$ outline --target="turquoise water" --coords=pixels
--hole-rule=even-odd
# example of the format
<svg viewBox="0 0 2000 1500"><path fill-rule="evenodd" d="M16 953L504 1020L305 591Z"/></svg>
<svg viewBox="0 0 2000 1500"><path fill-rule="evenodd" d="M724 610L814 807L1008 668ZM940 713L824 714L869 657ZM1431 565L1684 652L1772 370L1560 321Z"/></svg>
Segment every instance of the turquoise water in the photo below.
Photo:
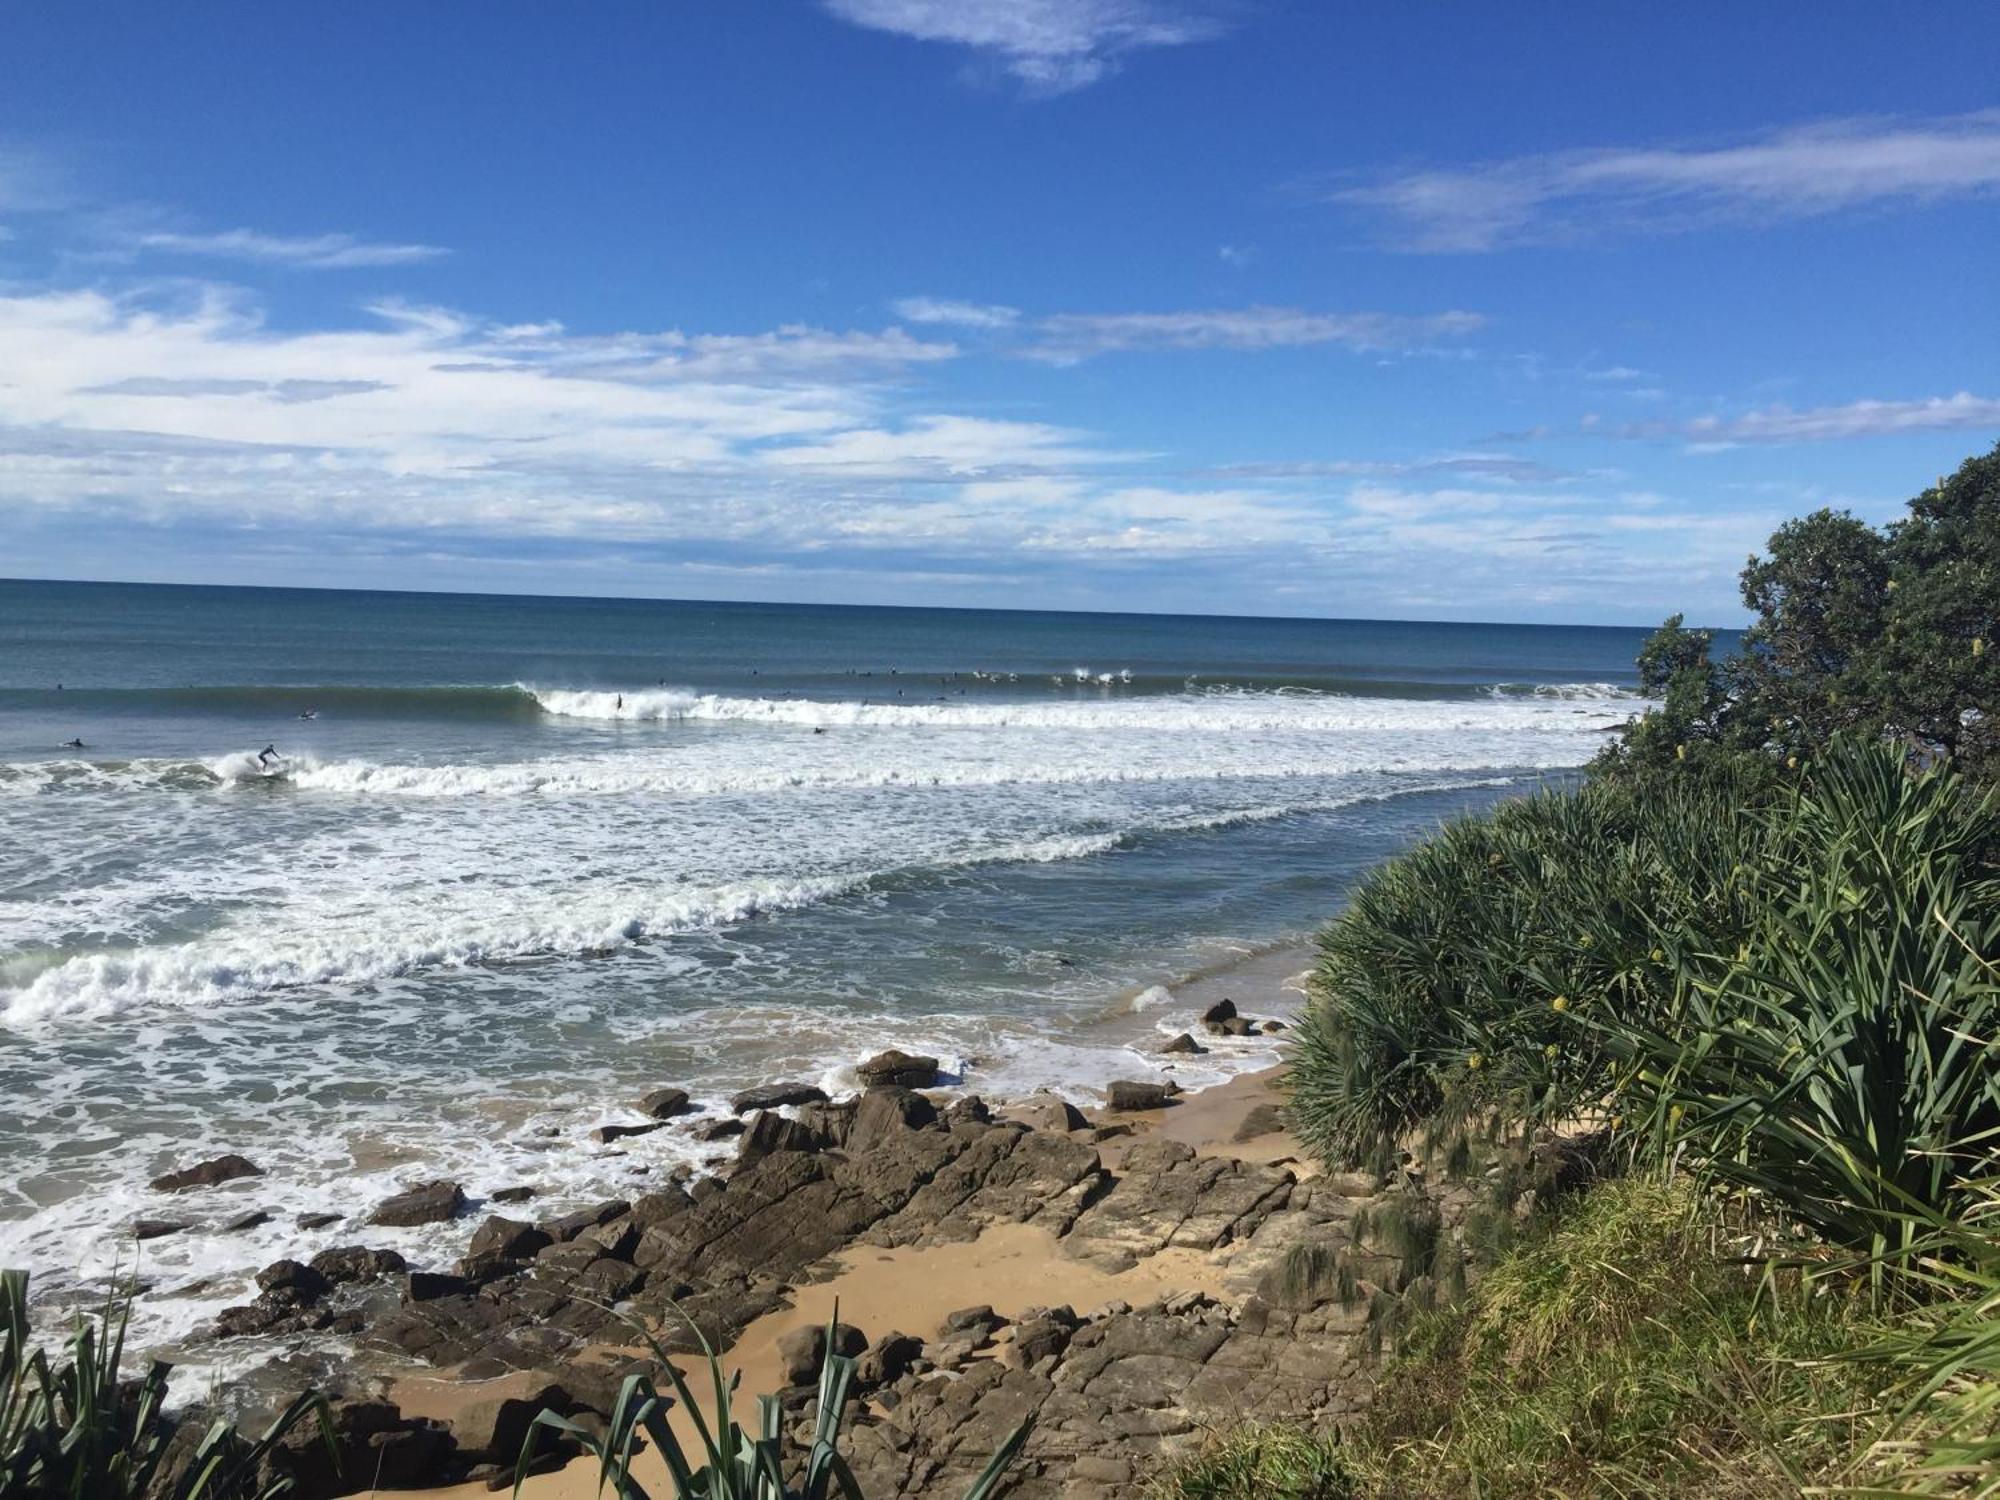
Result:
<svg viewBox="0 0 2000 1500"><path fill-rule="evenodd" d="M0 1258L57 1282L90 1274L133 1218L169 1208L143 1185L164 1168L227 1148L259 1160L267 1177L173 1207L200 1222L144 1251L165 1291L148 1301L149 1333L170 1339L210 1317L244 1270L316 1241L290 1227L297 1212L362 1210L401 1181L451 1174L476 1194L517 1180L561 1180L575 1196L601 1196L701 1151L681 1129L596 1148L585 1135L648 1087L679 1083L706 1100L780 1075L848 1082L853 1062L888 1044L939 1054L967 1087L993 1093L1051 1085L1084 1099L1110 1078L1157 1067L1156 1041L1191 1020L1174 987L1239 956L1309 934L1360 871L1442 819L1582 763L1633 708L1633 630L738 605L0 582ZM1267 1044L1246 1043L1182 1065L1189 1084L1268 1060ZM227 1236L218 1223L245 1205L274 1211L265 1228ZM449 1230L410 1231L412 1253L444 1253Z"/></svg>

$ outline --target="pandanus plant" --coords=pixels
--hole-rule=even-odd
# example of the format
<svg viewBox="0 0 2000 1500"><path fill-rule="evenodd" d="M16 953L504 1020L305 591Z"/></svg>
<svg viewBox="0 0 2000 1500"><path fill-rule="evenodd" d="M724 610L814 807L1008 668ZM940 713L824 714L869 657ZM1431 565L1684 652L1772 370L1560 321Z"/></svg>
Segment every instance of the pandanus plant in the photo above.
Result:
<svg viewBox="0 0 2000 1500"><path fill-rule="evenodd" d="M544 1431L572 1439L597 1460L597 1492L609 1489L621 1500L653 1500L632 1470L644 1438L660 1453L672 1486L665 1500L826 1500L830 1494L850 1500L867 1500L838 1446L855 1367L854 1359L834 1353L837 1304L824 1335L814 1432L802 1460L788 1480L782 1405L776 1396L761 1395L756 1435L736 1421L733 1402L741 1372L725 1375L719 1356L691 1320L674 1305L700 1344L710 1386L707 1415L670 1357L650 1333L640 1330L671 1387L672 1398L662 1394L647 1373L633 1373L624 1380L608 1423L599 1431L547 1410L537 1414L526 1435L517 1467L516 1496L528 1474ZM1032 1417L1010 1433L965 1494L964 1500L990 1500L1027 1439ZM693 1425L701 1448L692 1460L666 1418L672 1399L678 1399Z"/></svg>
<svg viewBox="0 0 2000 1500"><path fill-rule="evenodd" d="M331 1426L324 1403L316 1396L300 1396L255 1440L246 1439L227 1421L213 1421L178 1470L168 1463L175 1426L165 1413L169 1366L156 1360L134 1381L120 1379L132 1302L127 1292L112 1291L96 1319L78 1317L57 1361L32 1338L26 1271L0 1271L0 1495L12 1500L271 1500L292 1488L288 1477L265 1477L265 1460L290 1430L309 1417L317 1419L323 1439L332 1447Z"/></svg>

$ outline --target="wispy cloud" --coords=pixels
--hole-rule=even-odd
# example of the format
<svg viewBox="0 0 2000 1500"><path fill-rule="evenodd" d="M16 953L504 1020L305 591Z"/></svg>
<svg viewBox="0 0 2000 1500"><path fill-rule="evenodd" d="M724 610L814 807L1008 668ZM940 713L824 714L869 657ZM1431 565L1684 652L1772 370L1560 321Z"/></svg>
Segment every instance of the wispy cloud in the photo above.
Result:
<svg viewBox="0 0 2000 1500"><path fill-rule="evenodd" d="M1111 352L1150 350L1265 350L1329 344L1368 350L1404 348L1477 331L1485 321L1479 314L1455 311L1417 318L1377 312L1321 313L1294 308L1254 306L1246 308L1145 313L1059 314L1037 320L1035 341L1020 352L1051 363L1069 363Z"/></svg>
<svg viewBox="0 0 2000 1500"><path fill-rule="evenodd" d="M924 41L958 45L995 64L1032 93L1052 96L1085 87L1114 70L1125 55L1139 50L1184 45L1210 39L1225 29L1217 16L1192 4L1163 0L821 0L829 12L856 25Z"/></svg>
<svg viewBox="0 0 2000 1500"><path fill-rule="evenodd" d="M899 316L916 323L951 325L987 334L1001 351L1050 364L1072 364L1095 356L1117 352L1215 350L1256 351L1330 344L1358 350L1402 350L1468 335L1485 324L1481 314L1459 311L1413 316L1371 311L1319 312L1290 307L1259 306L1155 312L1064 313L1030 316L1013 307L923 296L901 299L892 305Z"/></svg>
<svg viewBox="0 0 2000 1500"><path fill-rule="evenodd" d="M1016 323L1020 317L1020 309L998 304L985 304L926 296L900 298L891 305L896 315L908 321L923 324L941 324L986 329L1006 328Z"/></svg>
<svg viewBox="0 0 2000 1500"><path fill-rule="evenodd" d="M1635 423L1617 429L1617 436L1644 439L1682 439L1696 446L1808 443L1851 438L1972 428L2000 432L2000 398L1983 397L1962 391L1951 396L1899 401L1866 399L1838 405L1801 409L1775 406L1733 417L1707 416L1686 421Z"/></svg>
<svg viewBox="0 0 2000 1500"><path fill-rule="evenodd" d="M1326 196L1384 219L1390 243L1406 250L1477 253L1518 245L1570 242L1616 233L1674 232L1725 222L1765 224L1885 203L1905 203L1992 192L2000 188L2000 109L1934 119L1842 119L1791 127L1733 143L1615 147L1511 158L1455 167L1414 170L1363 185L1338 188Z"/></svg>
<svg viewBox="0 0 2000 1500"><path fill-rule="evenodd" d="M306 269L337 269L400 266L432 260L447 255L450 251L433 245L367 242L345 232L302 237L272 235L247 228L210 233L155 231L138 234L133 241L136 248L155 252L290 266Z"/></svg>

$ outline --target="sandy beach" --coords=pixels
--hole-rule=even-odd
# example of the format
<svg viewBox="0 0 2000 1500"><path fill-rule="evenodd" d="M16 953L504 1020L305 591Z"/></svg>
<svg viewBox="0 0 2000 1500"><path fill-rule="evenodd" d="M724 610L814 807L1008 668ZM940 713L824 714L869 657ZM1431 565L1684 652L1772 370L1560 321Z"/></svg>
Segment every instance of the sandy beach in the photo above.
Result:
<svg viewBox="0 0 2000 1500"><path fill-rule="evenodd" d="M833 1314L874 1337L891 1331L936 1340L950 1313L986 1305L1005 1323L979 1357L1010 1366L1020 1363L1011 1338L1012 1326L1036 1309L1065 1306L1087 1320L1110 1309L1158 1306L1190 1293L1227 1305L1245 1297L1235 1243L1208 1249L1164 1247L1115 1269L1080 1254L1065 1238L1038 1223L991 1223L961 1241L887 1248L855 1245L823 1260L788 1286L784 1305L753 1320L721 1351L724 1367L738 1376L737 1419L754 1421L756 1396L788 1385L778 1341L793 1330L824 1326ZM1240 1161L1309 1177L1289 1134L1270 1127L1283 1066L1272 1065L1217 1086L1181 1095L1162 1110L1117 1113L1093 1109L1072 1136L1093 1142L1111 1172L1146 1142L1174 1142L1205 1159ZM1228 996L1249 1016L1293 1015L1311 950L1302 946L1253 955L1246 963L1204 976L1176 998L1206 1006ZM541 1378L529 1371L470 1381L444 1373L407 1373L390 1382L389 1394L406 1417L461 1422L471 1406L530 1395ZM528 1479L522 1492L539 1500L581 1500L598 1492L595 1462L580 1458L567 1468ZM649 1486L667 1484L666 1467L655 1452L643 1456L636 1471ZM700 1452L693 1424L677 1409L669 1419L688 1452ZM490 1491L483 1480L427 1492L467 1500ZM996 1104L996 1113L1034 1116L1045 1100ZM707 1388L705 1368L684 1358L680 1366L698 1394ZM609 1345L602 1353L630 1356L631 1346Z"/></svg>

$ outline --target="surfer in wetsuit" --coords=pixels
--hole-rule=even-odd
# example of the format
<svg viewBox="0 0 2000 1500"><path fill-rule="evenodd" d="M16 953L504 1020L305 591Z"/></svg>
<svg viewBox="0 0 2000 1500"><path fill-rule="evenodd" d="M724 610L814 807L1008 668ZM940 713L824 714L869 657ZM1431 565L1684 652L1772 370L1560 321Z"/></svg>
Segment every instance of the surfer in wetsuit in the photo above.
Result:
<svg viewBox="0 0 2000 1500"><path fill-rule="evenodd" d="M276 752L274 744L267 744L257 757L260 767L268 768L271 763L283 758Z"/></svg>
<svg viewBox="0 0 2000 1500"><path fill-rule="evenodd" d="M70 741L64 742L64 748L82 749L87 748L84 742L79 738L72 738Z"/></svg>

